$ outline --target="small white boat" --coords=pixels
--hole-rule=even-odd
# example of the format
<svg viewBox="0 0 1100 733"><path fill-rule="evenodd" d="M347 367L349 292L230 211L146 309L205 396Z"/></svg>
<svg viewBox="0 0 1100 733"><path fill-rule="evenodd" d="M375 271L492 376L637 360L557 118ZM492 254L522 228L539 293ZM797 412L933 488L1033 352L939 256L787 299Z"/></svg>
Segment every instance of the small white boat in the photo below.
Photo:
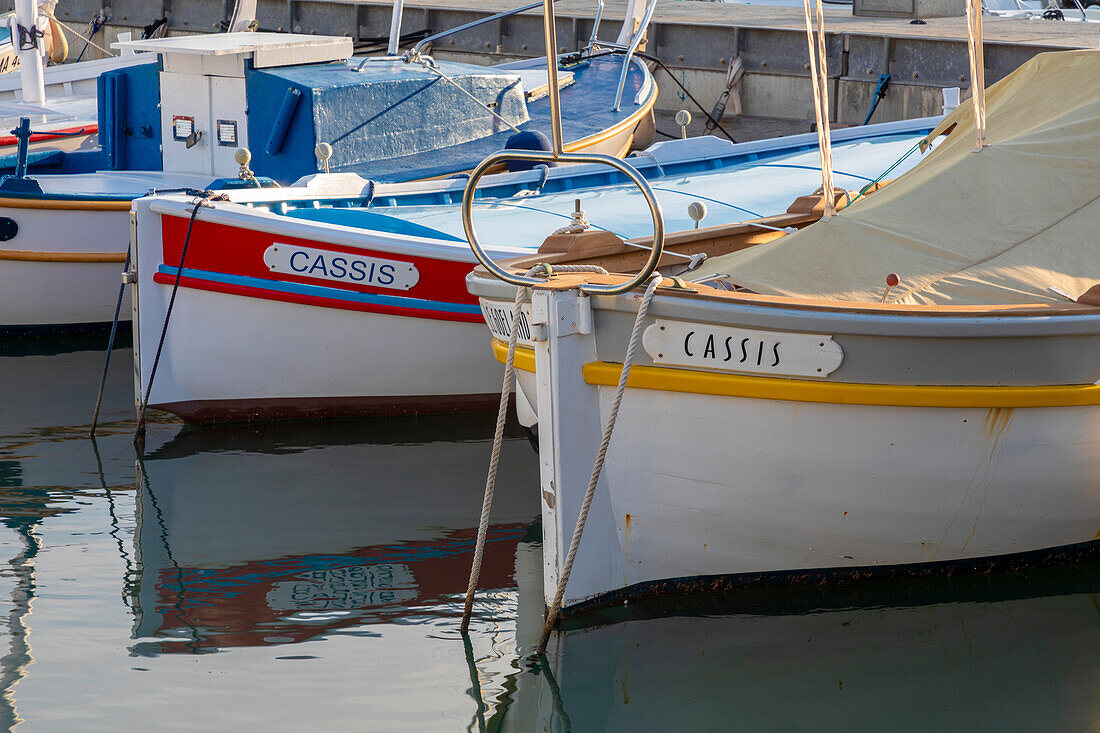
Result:
<svg viewBox="0 0 1100 733"><path fill-rule="evenodd" d="M458 207L464 180L374 186L320 175L302 189L240 190L200 210L186 239L194 201L180 196L136 200L136 273L133 287L135 360L139 398L148 391L150 407L168 410L192 421L361 414L438 413L492 409L499 398L499 370L479 339L483 311L465 289L464 278L476 262L464 239ZM652 181L680 229L691 226L689 203L707 200L714 224L783 213L791 200L820 176L813 134L734 145L710 137L662 143L629 160ZM626 238L645 234L636 222L637 198L629 186L609 178L604 167L573 166L494 175L477 207L497 257L534 251L516 243L528 231L549 233L571 222L576 198L606 228ZM938 120L927 119L849 129L839 133L836 156L839 185L858 189L911 149ZM175 298L171 321L165 326L169 302Z"/></svg>
<svg viewBox="0 0 1100 733"><path fill-rule="evenodd" d="M1100 261L1094 239L1100 220L1100 83L1093 73L1100 51L1041 54L988 90L987 145L976 153L972 104L959 108L928 136L942 141L916 168L825 220L755 247L745 239L752 226L710 230L709 239L726 251L657 290L640 329L635 359L563 602L564 614L647 596L743 587L969 571L1073 560L1100 552L1100 385ZM617 388L639 303L638 293L588 295L596 284L630 285L624 275L561 275L533 287L516 361L528 421L538 420L546 556L544 593L553 598ZM487 311L510 313L516 288L477 270L468 283ZM554 260L595 264L631 254L622 246L595 257ZM500 359L509 330L490 320ZM511 263L520 273L539 260L531 257Z"/></svg>
<svg viewBox="0 0 1100 733"><path fill-rule="evenodd" d="M20 0L12 13L0 15L0 157L0 166L0 172L8 173L14 170L18 139L13 132L22 118L28 118L34 133L30 138L31 152L88 149L95 147L98 129L98 107L97 80L101 73L151 61L133 52L101 59L64 63L68 53L67 34L75 35L71 29L65 29L55 18L55 0ZM21 48L15 41L22 36L26 40Z"/></svg>
<svg viewBox="0 0 1100 733"><path fill-rule="evenodd" d="M27 175L6 176L0 184L0 330L96 328L112 322L120 269L128 243L131 200L164 189L222 190L260 185L291 184L301 177L324 171L353 175L360 189L377 182L443 177L472 168L486 155L518 141L530 142L548 125L547 76L540 58L490 68L432 60L413 49L407 57L353 59L351 38L269 33L228 33L115 43L116 48L145 53L147 62L101 75L102 119L99 150L30 153L26 162ZM590 53L561 56L560 95L569 112L565 131L571 148L621 155L650 130L657 89L643 60L620 53ZM617 85L623 86L622 103L615 106Z"/></svg>

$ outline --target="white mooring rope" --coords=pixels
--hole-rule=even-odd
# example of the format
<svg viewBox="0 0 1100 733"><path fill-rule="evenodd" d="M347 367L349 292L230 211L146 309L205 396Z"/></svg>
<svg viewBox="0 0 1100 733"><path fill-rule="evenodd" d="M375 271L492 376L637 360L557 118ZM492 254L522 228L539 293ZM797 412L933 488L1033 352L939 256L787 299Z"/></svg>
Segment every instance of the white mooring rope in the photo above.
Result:
<svg viewBox="0 0 1100 733"><path fill-rule="evenodd" d="M544 653L551 632L560 613L562 601L580 543L584 528L615 425L644 321L654 294L664 278L656 272L652 275L640 303L638 312L624 358L621 374L603 432L600 445L571 541L567 557L560 576L553 601L550 607L538 646L538 654Z"/></svg>
<svg viewBox="0 0 1100 733"><path fill-rule="evenodd" d="M823 219L827 220L836 214L835 194L832 173L831 142L829 116L828 79L826 60L826 50L821 0L816 0L817 37L816 44L810 10L810 0L804 0L805 20L809 46L810 66L814 105L821 160L821 168L823 184L824 208Z"/></svg>
<svg viewBox="0 0 1100 733"><path fill-rule="evenodd" d="M976 145L975 150L981 150L986 144L986 138L984 64L984 52L982 22L982 12L980 0L966 0L966 10L968 26L968 47L971 75L971 89L975 111L975 123Z"/></svg>
<svg viewBox="0 0 1100 733"><path fill-rule="evenodd" d="M485 103L433 65L423 61L418 61L422 66L429 71L437 75L439 78L453 86L472 100L480 107L486 110L494 117L502 123L517 133L522 131L518 127L507 120L491 108Z"/></svg>
<svg viewBox="0 0 1100 733"><path fill-rule="evenodd" d="M517 291L514 303L504 375L490 460L475 548L460 629L463 634L468 631L474 597L483 557L490 512L493 498L505 423L514 374L514 359L522 304L529 289L520 287ZM608 274L604 268L596 266L574 265L552 266L540 263L526 272L526 276L531 277L541 273L549 277L552 272L590 272L600 274Z"/></svg>
<svg viewBox="0 0 1100 733"><path fill-rule="evenodd" d="M115 57L119 55L97 44L88 37L82 34L78 31L55 17L52 13L44 11L40 9L40 14L58 23L59 26L73 35L110 57Z"/></svg>

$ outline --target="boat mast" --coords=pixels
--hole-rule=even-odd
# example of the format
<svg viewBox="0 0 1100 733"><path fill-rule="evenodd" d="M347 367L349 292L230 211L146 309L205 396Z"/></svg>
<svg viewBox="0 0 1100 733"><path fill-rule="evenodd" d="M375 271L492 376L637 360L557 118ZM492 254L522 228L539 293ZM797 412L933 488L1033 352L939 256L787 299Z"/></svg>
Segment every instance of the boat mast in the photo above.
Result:
<svg viewBox="0 0 1100 733"><path fill-rule="evenodd" d="M404 0L394 0L393 8L391 16L391 23L388 43L387 56L396 56L398 52L400 43L400 34Z"/></svg>
<svg viewBox="0 0 1100 733"><path fill-rule="evenodd" d="M44 61L40 41L42 37L37 26L39 18L37 0L15 0L15 18L12 23L11 32L14 47L20 60L20 70L23 100L32 103L40 104L45 102L44 77Z"/></svg>
<svg viewBox="0 0 1100 733"><path fill-rule="evenodd" d="M555 157L561 156L564 152L561 124L558 78L557 46L554 10L553 6L554 0L543 0L544 24L544 35L549 87L549 95L550 117L552 137L552 152Z"/></svg>

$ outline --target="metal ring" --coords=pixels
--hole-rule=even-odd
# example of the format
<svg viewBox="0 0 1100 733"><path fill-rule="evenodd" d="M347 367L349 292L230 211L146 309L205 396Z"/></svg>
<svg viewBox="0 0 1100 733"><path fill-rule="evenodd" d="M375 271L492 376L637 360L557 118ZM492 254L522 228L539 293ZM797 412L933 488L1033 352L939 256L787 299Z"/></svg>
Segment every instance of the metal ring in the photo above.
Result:
<svg viewBox="0 0 1100 733"><path fill-rule="evenodd" d="M648 182L636 169L618 158L601 154L563 153L555 156L552 152L506 150L491 155L472 171L465 187L462 205L462 221L469 244L479 263L502 281L519 286L531 286L543 284L546 280L514 274L497 265L485 251L478 239L473 225L472 212L477 183L493 165L510 160L541 162L589 163L606 165L616 169L632 181L641 191L649 207L652 218L654 236L649 258L640 272L624 283L617 285L582 284L580 288L583 292L613 295L628 292L646 280L656 268L663 252L665 233L661 207Z"/></svg>

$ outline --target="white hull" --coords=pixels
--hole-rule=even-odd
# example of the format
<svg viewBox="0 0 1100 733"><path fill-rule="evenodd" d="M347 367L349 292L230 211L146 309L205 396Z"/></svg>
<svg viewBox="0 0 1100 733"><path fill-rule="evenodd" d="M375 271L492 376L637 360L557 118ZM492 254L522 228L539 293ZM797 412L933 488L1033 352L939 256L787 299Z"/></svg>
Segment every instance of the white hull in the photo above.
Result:
<svg viewBox="0 0 1100 733"><path fill-rule="evenodd" d="M820 583L830 579L936 572L934 563L958 563L974 568L1029 564L1096 550L1100 523L1100 407L1090 366L1095 318L1063 318L1064 327L1039 318L1004 321L942 318L936 323L843 314L805 315L773 309L686 311L682 301L656 297L657 318L686 316L699 330L721 328L764 323L792 349L796 332L812 332L811 319L822 328L811 341L835 338L844 348L844 364L835 380L746 377L704 369L656 367L652 359L672 356L643 345L623 401L564 600L566 613L637 597L760 584ZM544 592L547 603L553 598L613 398L632 315L591 297L592 325L588 334L557 324L578 319L575 291L534 290L530 323L548 323L546 340L521 344L518 409L523 423L538 422L545 550ZM911 384L889 384L900 372L888 359L914 346L925 362L911 362ZM1071 366L1057 349L1073 342L1083 363ZM966 374L984 376L992 386L974 386ZM941 387L930 387L932 370L943 370ZM959 338L932 340L925 333L957 333ZM1047 379L1034 381L1028 370L1045 370ZM488 293L474 277L472 292Z"/></svg>
<svg viewBox="0 0 1100 733"><path fill-rule="evenodd" d="M181 199L140 199L135 202L138 249L134 296L139 395L143 396L152 380L149 404L195 421L351 414L443 413L496 407L502 371L484 347L480 307L465 291L463 279L476 263L464 241L444 227L461 225L454 199L460 195L461 180L379 186L376 199L409 197L413 202L347 212L316 201L309 187L326 185L322 176L301 189L297 200L285 190L233 191L231 203L217 202L199 213L155 378L150 380L190 212ZM531 252L508 244L523 227L549 232L568 220L578 194L595 203L602 217L627 219L636 202L618 187L590 188L583 177L603 172L598 169L562 168L550 173L566 191L533 197L512 194L485 204L479 214L497 258ZM370 258L396 263L403 272L417 272L402 289L350 282L316 266L316 257ZM850 168L874 169L879 154L894 158L893 146L909 148L908 131L892 128L876 131L842 151ZM740 149L703 139L657 150L666 171L706 160L740 155ZM709 170L697 176L668 172L661 192L678 205L698 189L711 190L717 173ZM723 196L760 188L757 156L718 164L731 182ZM409 232L351 228L348 218L316 219L278 214L317 210L325 216L344 213L400 220ZM784 164L806 154L784 140L761 145L752 155L770 152ZM542 174L537 171L494 176L492 186L527 186ZM796 175L783 184L803 191L812 172L793 165ZM788 205L786 195L753 203L768 210ZM741 210L724 206L713 216L739 220Z"/></svg>
<svg viewBox="0 0 1100 733"><path fill-rule="evenodd" d="M235 226L231 229L211 230L197 224L184 269L191 275L181 281L167 330L164 326L174 284L174 267L165 275L162 227L187 223L152 212L165 205L146 199L137 201L139 240L134 314L137 390L144 398L162 331L166 334L148 404L196 422L247 418L313 417L356 414L434 414L489 410L499 398L500 370L480 339L483 329L476 305L402 298L376 303L380 295L364 304L356 291L298 287L291 281L261 280L240 275L211 275L204 263L217 261L221 237L238 238L237 257L245 264L260 256L270 241L292 241L298 233L290 220L269 234L270 217L251 217L252 229L235 228L247 220L239 213L208 212L202 218ZM439 242L432 246L414 246L388 235L346 237L338 233L328 241L310 240L311 245L328 251L349 244L399 260L416 251L412 258L422 278L437 277L432 273L457 265L462 273L473 266L472 256L462 244ZM320 292L324 296L313 302L295 302L296 297Z"/></svg>
<svg viewBox="0 0 1100 733"><path fill-rule="evenodd" d="M617 544L622 550L621 587L664 578L920 563L996 556L1071 544L1093 538L1100 515L1100 408L912 408L824 404L680 394L649 390L628 390L605 469ZM605 418L614 387L600 387L601 418ZM1055 435L1078 435L1080 441L1056 441ZM726 448L713 451L716 435Z"/></svg>
<svg viewBox="0 0 1100 733"><path fill-rule="evenodd" d="M129 213L125 211L33 208L13 208L0 204L0 217L10 218L19 228L14 239L0 243L0 328L22 328L40 326L59 327L109 323L113 320L125 254L129 239ZM127 321L129 316L129 295L127 291L122 314ZM97 261L80 261L89 257Z"/></svg>
<svg viewBox="0 0 1100 733"><path fill-rule="evenodd" d="M178 293L149 405L167 409L195 421L234 417L396 413L441 413L485 409L498 398L500 386L500 368L481 343L482 325L334 309L181 288ZM139 326L141 383L146 386L172 287L159 287L143 300ZM273 354L271 344L278 344L278 355Z"/></svg>

